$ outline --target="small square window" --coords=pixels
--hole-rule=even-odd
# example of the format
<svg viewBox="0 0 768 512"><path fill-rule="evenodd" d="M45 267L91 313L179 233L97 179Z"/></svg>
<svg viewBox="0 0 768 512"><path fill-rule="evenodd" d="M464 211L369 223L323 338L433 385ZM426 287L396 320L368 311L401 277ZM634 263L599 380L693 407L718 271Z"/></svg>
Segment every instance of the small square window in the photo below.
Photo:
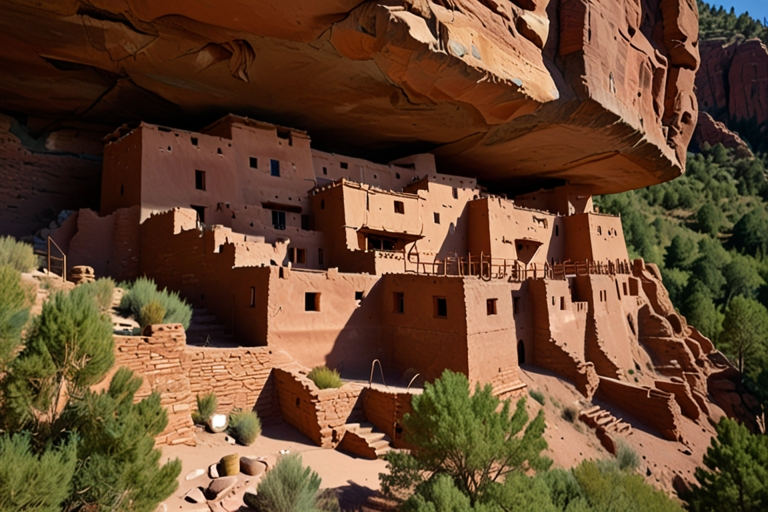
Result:
<svg viewBox="0 0 768 512"><path fill-rule="evenodd" d="M271 159L270 162L270 174L271 176L280 177L280 164L279 160Z"/></svg>
<svg viewBox="0 0 768 512"><path fill-rule="evenodd" d="M520 311L520 297L514 297L513 295L513 314L518 314Z"/></svg>
<svg viewBox="0 0 768 512"><path fill-rule="evenodd" d="M434 316L438 318L447 318L447 298L443 297L434 297Z"/></svg>
<svg viewBox="0 0 768 512"><path fill-rule="evenodd" d="M404 292L393 292L393 312L400 314L404 313Z"/></svg>
<svg viewBox="0 0 768 512"><path fill-rule="evenodd" d="M198 138L196 137L191 137L191 143L193 146L197 146L198 144Z"/></svg>
<svg viewBox="0 0 768 512"><path fill-rule="evenodd" d="M249 157L249 164L250 168L257 169L258 167L258 158L254 157Z"/></svg>
<svg viewBox="0 0 768 512"><path fill-rule="evenodd" d="M497 314L497 301L496 297L491 299L487 299L486 303L487 309L487 314L488 316Z"/></svg>
<svg viewBox="0 0 768 512"><path fill-rule="evenodd" d="M306 249L302 249L298 248L300 249L296 249L296 263L301 264L307 263L306 262Z"/></svg>
<svg viewBox="0 0 768 512"><path fill-rule="evenodd" d="M434 212L433 215L434 223L436 224L440 224L440 214L436 212Z"/></svg>
<svg viewBox="0 0 768 512"><path fill-rule="evenodd" d="M327 175L327 167L323 167L322 170L323 168L323 174L326 175Z"/></svg>
<svg viewBox="0 0 768 512"><path fill-rule="evenodd" d="M272 224L274 229L281 230L286 230L286 215L284 211L272 211Z"/></svg>
<svg viewBox="0 0 768 512"><path fill-rule="evenodd" d="M250 287L250 304L249 304L251 308L254 308L256 304L256 288L254 287Z"/></svg>
<svg viewBox="0 0 768 512"><path fill-rule="evenodd" d="M358 301L362 301L364 294L364 292L362 291L356 291L355 294L355 300Z"/></svg>
<svg viewBox="0 0 768 512"><path fill-rule="evenodd" d="M348 169L348 163L346 162L340 162L340 168L343 169Z"/></svg>
<svg viewBox="0 0 768 512"><path fill-rule="evenodd" d="M314 216L308 215L301 215L301 229L305 231L312 231L315 229L314 222Z"/></svg>
<svg viewBox="0 0 768 512"><path fill-rule="evenodd" d="M195 170L195 189L205 191L206 187L205 171L199 170Z"/></svg>
<svg viewBox="0 0 768 512"><path fill-rule="evenodd" d="M395 213L400 214L404 214L404 203L401 201L394 201L394 209Z"/></svg>
<svg viewBox="0 0 768 512"><path fill-rule="evenodd" d="M305 292L305 311L315 311L320 312L320 293L310 292Z"/></svg>

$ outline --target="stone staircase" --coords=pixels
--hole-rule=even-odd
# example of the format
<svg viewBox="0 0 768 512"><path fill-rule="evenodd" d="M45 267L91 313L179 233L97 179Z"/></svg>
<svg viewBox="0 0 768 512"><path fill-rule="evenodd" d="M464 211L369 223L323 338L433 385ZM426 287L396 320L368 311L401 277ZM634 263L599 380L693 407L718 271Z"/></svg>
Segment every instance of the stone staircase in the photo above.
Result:
<svg viewBox="0 0 768 512"><path fill-rule="evenodd" d="M524 392L526 385L519 378L517 367L510 367L494 375L491 383L493 390L493 394L502 400L509 398L515 398L519 396Z"/></svg>
<svg viewBox="0 0 768 512"><path fill-rule="evenodd" d="M190 324L186 331L187 341L189 345L203 346L207 344L211 346L234 346L235 344L233 335L228 333L226 327L218 322L217 316L209 313L206 308L193 308L193 313Z"/></svg>
<svg viewBox="0 0 768 512"><path fill-rule="evenodd" d="M620 418L616 418L609 412L596 405L587 409L583 410L579 413L579 419L593 429L598 430L602 430L607 433L615 434L628 435L632 435L632 427Z"/></svg>
<svg viewBox="0 0 768 512"><path fill-rule="evenodd" d="M391 440L387 435L377 430L373 424L367 423L349 423L345 425L345 432L343 437L337 448L342 451L356 455L360 457L372 460L383 457L387 453L393 449L390 444Z"/></svg>

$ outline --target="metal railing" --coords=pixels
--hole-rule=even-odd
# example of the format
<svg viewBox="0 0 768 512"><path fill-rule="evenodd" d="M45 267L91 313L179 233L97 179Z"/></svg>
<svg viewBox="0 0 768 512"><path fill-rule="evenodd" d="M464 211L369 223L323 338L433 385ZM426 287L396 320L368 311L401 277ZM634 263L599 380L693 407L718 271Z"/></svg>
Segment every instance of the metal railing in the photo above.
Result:
<svg viewBox="0 0 768 512"><path fill-rule="evenodd" d="M60 266L60 274L63 281L66 281L67 264L66 263L67 258L65 253L63 251L49 235L47 238L47 251L46 255L47 259L47 270L49 274L53 273L53 267L57 265ZM51 250L52 246L57 250L60 256L52 255Z"/></svg>

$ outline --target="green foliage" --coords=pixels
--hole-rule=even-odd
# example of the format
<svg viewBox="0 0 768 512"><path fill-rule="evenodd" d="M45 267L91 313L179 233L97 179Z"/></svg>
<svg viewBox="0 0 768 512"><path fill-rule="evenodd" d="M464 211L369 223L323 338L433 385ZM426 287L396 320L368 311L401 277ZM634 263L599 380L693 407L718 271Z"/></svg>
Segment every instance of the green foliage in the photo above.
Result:
<svg viewBox="0 0 768 512"><path fill-rule="evenodd" d="M696 512L737 511L748 512L756 512L768 509L768 437L751 434L746 427L733 420L723 418L717 426L717 437L713 438L703 460L705 467L696 468L695 475L699 485L694 487L691 493L683 498L687 503L688 510Z"/></svg>
<svg viewBox="0 0 768 512"><path fill-rule="evenodd" d="M29 317L30 298L22 286L20 280L20 273L12 267L3 264L0 268L0 369L4 366L11 358L21 342L21 333Z"/></svg>
<svg viewBox="0 0 768 512"><path fill-rule="evenodd" d="M730 301L733 296L741 296L754 298L759 287L766 283L759 274L756 262L754 259L736 253L732 255L731 262L724 267L722 273L726 281L725 290L726 302Z"/></svg>
<svg viewBox="0 0 768 512"><path fill-rule="evenodd" d="M531 389L530 391L529 389L529 396L538 402L539 404L544 405L546 401L546 398L544 394L540 391Z"/></svg>
<svg viewBox="0 0 768 512"><path fill-rule="evenodd" d="M261 432L261 423L257 415L254 411L245 411L236 409L229 414L228 431L237 442L247 446L254 442Z"/></svg>
<svg viewBox="0 0 768 512"><path fill-rule="evenodd" d="M723 332L719 339L718 347L730 357L736 364L740 371L753 378L764 368L768 359L768 312L764 306L755 300L737 296L730 303L727 308L723 325Z"/></svg>
<svg viewBox="0 0 768 512"><path fill-rule="evenodd" d="M404 512L484 512L492 509L482 504L472 505L468 496L460 491L455 485L450 476L443 474L438 474L432 480L424 483L417 493L413 494L403 505L401 509Z"/></svg>
<svg viewBox="0 0 768 512"><path fill-rule="evenodd" d="M562 418L571 423L575 422L578 416L578 412L575 407L569 406L563 409L561 413Z"/></svg>
<svg viewBox="0 0 768 512"><path fill-rule="evenodd" d="M142 329L149 325L162 324L166 314L166 310L160 302L156 300L152 300L143 306L140 311L139 318L139 322Z"/></svg>
<svg viewBox="0 0 768 512"><path fill-rule="evenodd" d="M70 495L71 482L76 466L76 442L70 440L59 447L49 448L41 456L32 452L29 434L2 434L0 438L0 511L5 512L27 511L44 512L53 512L60 511L62 502Z"/></svg>
<svg viewBox="0 0 768 512"><path fill-rule="evenodd" d="M768 29L763 22L755 20L746 13L737 16L733 7L728 11L721 6L715 6L701 0L697 0L699 15L699 32L701 40L719 37L729 39L735 35L740 35L746 38L759 38L768 45Z"/></svg>
<svg viewBox="0 0 768 512"><path fill-rule="evenodd" d="M708 288L697 279L692 278L685 290L682 304L680 308L681 311L691 325L695 326L702 334L712 339L716 339L722 331L723 314L718 311L711 297L711 293Z"/></svg>
<svg viewBox="0 0 768 512"><path fill-rule="evenodd" d="M144 306L153 301L159 302L165 310L164 323L181 323L186 330L191 320L192 308L180 298L177 292L171 292L167 290L158 290L154 282L150 279L141 277L128 287L121 301L119 308L130 314L139 321L141 317L141 311Z"/></svg>
<svg viewBox="0 0 768 512"><path fill-rule="evenodd" d="M414 396L412 403L414 412L403 417L405 440L417 448L409 454L391 453L385 456L390 471L380 476L383 491L388 495L401 498L414 489L423 489L423 485L437 475L444 474L449 476L458 490L469 498L472 505L476 506L486 492L514 472L526 468L541 470L548 468L552 461L540 455L547 445L542 436L545 426L543 410L529 423L524 399L520 399L513 414L508 401L501 402L492 393L491 385L477 386L471 395L466 376L446 370L433 384L426 383L423 394Z"/></svg>
<svg viewBox="0 0 768 512"><path fill-rule="evenodd" d="M84 293L90 295L95 301L100 310L105 312L110 310L112 306L113 297L115 286L115 282L110 278L101 278L92 282L84 283L77 286L73 292L74 293Z"/></svg>
<svg viewBox="0 0 768 512"><path fill-rule="evenodd" d="M326 496L320 496L319 489L321 478L310 468L304 468L300 457L297 453L281 457L273 470L267 473L258 486L256 495L246 494L245 504L259 512L314 512L321 511L334 512L339 510L338 503Z"/></svg>
<svg viewBox="0 0 768 512"><path fill-rule="evenodd" d="M764 207L753 209L741 217L738 222L734 225L731 241L735 248L747 254L754 256L759 254L763 255L768 254L768 214Z"/></svg>
<svg viewBox="0 0 768 512"><path fill-rule="evenodd" d="M47 413L49 418L55 419L60 411L59 402L64 388L70 395L77 395L88 387L101 381L114 363L114 345L111 320L99 311L93 298L84 293L69 293L60 292L53 295L43 306L41 314L34 321L24 348L10 366L10 371L4 382L3 417L0 421L18 428L30 422L35 422L40 413Z"/></svg>
<svg viewBox="0 0 768 512"><path fill-rule="evenodd" d="M34 254L32 246L26 243L17 241L12 237L8 236L0 237L0 266L6 265L10 266L20 272L28 272L37 267L37 258Z"/></svg>
<svg viewBox="0 0 768 512"><path fill-rule="evenodd" d="M677 235L672 240L670 246L666 248L666 253L664 262L666 267L671 268L675 268L685 270L689 269L695 255L696 245L691 237Z"/></svg>
<svg viewBox="0 0 768 512"><path fill-rule="evenodd" d="M312 369L307 376L311 380L312 380L319 389L340 388L343 384L340 374L337 370L329 368L325 366L319 366Z"/></svg>
<svg viewBox="0 0 768 512"><path fill-rule="evenodd" d="M640 467L640 458L635 450L630 447L626 442L619 440L616 453L616 461L620 470L624 470L634 472Z"/></svg>
<svg viewBox="0 0 768 512"><path fill-rule="evenodd" d="M206 424L215 413L218 406L218 400L214 392L203 395L197 395L196 399L197 411L191 415L195 424Z"/></svg>
<svg viewBox="0 0 768 512"><path fill-rule="evenodd" d="M81 397L70 401L57 424L72 430L79 435L78 456L81 462L73 480L74 490L68 501L70 508L124 511L153 511L160 502L172 494L178 486L176 479L181 470L181 462L177 459L160 467L161 451L154 448L154 436L159 435L167 424L167 415L160 402L159 394L154 392L136 404L134 398L143 381L126 368L119 368L113 377L108 390L99 393L86 389Z"/></svg>
<svg viewBox="0 0 768 512"><path fill-rule="evenodd" d="M699 230L703 233L713 236L717 236L723 224L724 218L721 210L717 206L710 202L706 202L696 213L696 222Z"/></svg>

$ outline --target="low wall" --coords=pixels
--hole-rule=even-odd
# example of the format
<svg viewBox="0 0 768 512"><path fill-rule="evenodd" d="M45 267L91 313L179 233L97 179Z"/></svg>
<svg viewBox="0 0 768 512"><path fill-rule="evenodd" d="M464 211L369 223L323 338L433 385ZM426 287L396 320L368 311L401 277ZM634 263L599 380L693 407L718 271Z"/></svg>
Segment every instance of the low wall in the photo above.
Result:
<svg viewBox="0 0 768 512"><path fill-rule="evenodd" d="M187 346L183 328L180 324L150 326L146 336L115 336L116 367L126 366L145 380L136 397L144 398L154 391L160 392L161 402L168 412L168 425L162 434L156 438L157 444L195 444L195 437L191 414L196 409L195 399L198 394L215 393L219 401L218 412L227 413L234 408L256 410L261 419L267 421L280 416L273 383L272 368L276 365L290 363L290 358L282 352L275 352L268 347L244 348L208 348Z"/></svg>
<svg viewBox="0 0 768 512"><path fill-rule="evenodd" d="M411 401L413 394L407 393L388 392L374 388L369 388L364 390L363 402L366 419L391 439L391 445L397 448L414 448L403 440L402 418L405 414L413 412Z"/></svg>
<svg viewBox="0 0 768 512"><path fill-rule="evenodd" d="M274 373L281 412L284 420L292 425L318 445L324 448L334 448L342 439L344 432L343 426L349 422L359 422L363 420L362 405L358 403L363 385L348 383L339 388L321 390L301 372L275 368Z"/></svg>

